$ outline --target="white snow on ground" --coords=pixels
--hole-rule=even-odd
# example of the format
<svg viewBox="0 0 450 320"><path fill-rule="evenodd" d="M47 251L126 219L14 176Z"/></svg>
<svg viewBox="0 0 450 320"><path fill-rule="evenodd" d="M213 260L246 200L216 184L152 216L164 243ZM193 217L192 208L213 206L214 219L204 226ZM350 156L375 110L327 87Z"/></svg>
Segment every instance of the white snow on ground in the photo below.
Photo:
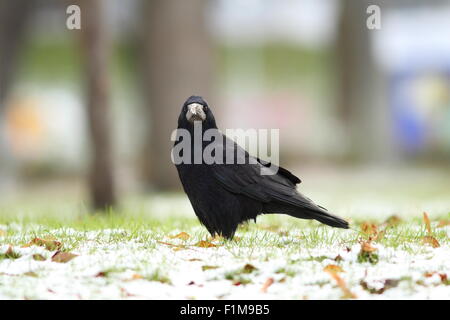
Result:
<svg viewBox="0 0 450 320"><path fill-rule="evenodd" d="M344 292L323 268L330 264L338 265L344 270L339 274L350 291L359 299L450 299L450 284L442 281L440 274L450 275L450 248L448 243L441 243L441 247L435 248L418 243L408 243L395 248L373 243L379 255L379 262L373 265L368 262L361 263L356 260L361 246L354 242L349 246L349 239L355 239L355 231L320 228L324 237L333 240L321 245L307 247L301 244L306 241L302 234L305 230L291 230L287 235L261 230L257 232L238 232L238 240L235 244L213 241L218 247L204 248L193 245L206 236L201 227L194 227L189 230L174 230L171 235L184 231L194 236L187 240L174 239L160 233L149 231L134 238L129 236L128 231L117 229L83 232L66 228L46 231L63 242L76 236L81 239L71 252L79 256L66 263L51 262L51 256L56 252L37 246L23 247L14 244L13 250L21 255L18 259L0 259L0 299L321 299L340 299ZM398 281L392 288L388 288L381 294L371 293L361 285L361 280L374 290L383 288L386 279ZM33 233L22 233L10 242L26 242L33 238ZM275 281L263 292L262 287L269 277ZM257 268L246 273L241 271L247 263ZM35 261L32 254L40 254L45 257L46 261ZM8 250L9 244L2 244L0 248L0 255ZM184 250L166 243L190 245ZM10 225L0 227L5 230L16 226ZM122 236L129 240L115 241ZM341 262L333 260L338 256L342 257ZM448 234L450 230L448 226L444 228ZM204 266L213 267L203 271Z"/></svg>
<svg viewBox="0 0 450 320"><path fill-rule="evenodd" d="M344 270L339 274L349 291L359 299L450 299L450 272L450 226L437 229L437 221L442 218L449 220L450 196L448 185L450 171L404 168L367 170L352 166L335 170L320 167L292 170L304 180L299 190L334 213L350 220L375 221L380 222L393 215L400 217L406 225L404 229L385 233L388 241L374 242L379 258L378 263L358 262L359 244L356 240L361 236L352 230L338 230L313 224L296 226L292 217L280 216L284 224L282 230L267 230L275 225L263 220L248 230L241 229L236 235L241 239L236 242L214 242L218 247L203 248L193 245L207 238L206 230L196 222L185 228L172 227L173 221L196 218L185 195L157 195L150 197L132 199L124 204L125 221L133 220L133 215L144 215L144 221L160 220L159 225L150 230L142 229L136 232L124 228L104 229L82 231L68 228L54 229L44 225L37 226L27 222L27 214L32 215L31 220L57 216L60 221L79 219L83 206L77 201L71 203L62 196L68 193L66 188L58 188L59 192L35 196L39 201L30 201L29 196L22 201L16 200L0 209L0 214L7 214L15 224L2 217L6 224L0 227L0 299L257 299L338 299L344 296L344 291L324 268L328 265L337 265ZM64 248L79 256L66 263L51 262L54 252L38 246L21 247L35 238L51 235L63 243ZM424 228L420 221L425 210L433 221L433 232L439 233L440 247L436 248L423 244ZM16 259L1 258L9 250L9 243L20 257ZM185 241L168 237L183 231L192 236ZM269 278L275 280L264 293L261 289ZM241 271L248 263L257 269L247 273ZM32 254L41 254L46 261L35 261ZM182 248L170 245L189 245ZM339 255L342 261L334 260Z"/></svg>

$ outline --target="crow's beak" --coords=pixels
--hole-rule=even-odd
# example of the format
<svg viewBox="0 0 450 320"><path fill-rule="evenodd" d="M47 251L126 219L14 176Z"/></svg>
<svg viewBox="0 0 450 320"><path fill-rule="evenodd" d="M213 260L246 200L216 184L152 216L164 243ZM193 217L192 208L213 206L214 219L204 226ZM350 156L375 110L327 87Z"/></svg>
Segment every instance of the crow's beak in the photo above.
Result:
<svg viewBox="0 0 450 320"><path fill-rule="evenodd" d="M192 103L187 106L188 110L186 114L186 119L192 123L195 121L203 121L206 119L206 115L205 113L202 105L197 103Z"/></svg>

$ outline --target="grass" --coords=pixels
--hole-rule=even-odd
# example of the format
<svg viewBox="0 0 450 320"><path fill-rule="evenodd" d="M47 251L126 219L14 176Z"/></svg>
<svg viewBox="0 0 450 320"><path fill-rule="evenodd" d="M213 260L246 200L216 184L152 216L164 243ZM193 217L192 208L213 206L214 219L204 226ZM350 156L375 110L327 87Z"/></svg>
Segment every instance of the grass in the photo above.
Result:
<svg viewBox="0 0 450 320"><path fill-rule="evenodd" d="M438 227L439 221L449 221L450 215L434 215L431 224L432 234L428 232L420 214L412 218L397 218L369 221L353 220L351 230L333 229L313 221L299 220L285 216L270 215L259 218L256 224L252 222L241 226L234 240L212 239L194 216L150 216L139 211L123 209L102 214L89 214L86 210L56 211L42 212L36 209L23 214L8 210L0 210L0 298L31 299L76 298L80 299L115 298L196 298L243 298L334 299L354 297L366 299L375 298L446 298L450 292L447 277L449 273L445 257L449 254L449 226ZM76 254L75 258L65 263L54 262L51 257L58 251ZM61 243L60 247L44 246L37 242L30 244L35 238ZM424 242L423 238L430 235L440 244L437 249ZM324 269L331 264L339 267L333 277ZM376 250L368 253L362 250L362 243L368 243ZM199 240L213 244L208 248L198 246ZM182 231L190 237L185 239L174 237ZM271 286L262 289L267 280ZM343 283L335 279L340 276Z"/></svg>

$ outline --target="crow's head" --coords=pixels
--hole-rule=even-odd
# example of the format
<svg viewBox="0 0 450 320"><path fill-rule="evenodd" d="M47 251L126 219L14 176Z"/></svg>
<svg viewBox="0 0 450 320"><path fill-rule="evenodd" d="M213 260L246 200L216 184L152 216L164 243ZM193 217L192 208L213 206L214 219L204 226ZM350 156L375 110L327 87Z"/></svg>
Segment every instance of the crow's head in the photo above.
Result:
<svg viewBox="0 0 450 320"><path fill-rule="evenodd" d="M195 121L201 121L203 126L210 127L215 127L215 122L214 117L206 101L202 97L198 96L191 96L184 102L182 110L179 119L179 125L183 127L189 126L193 125Z"/></svg>

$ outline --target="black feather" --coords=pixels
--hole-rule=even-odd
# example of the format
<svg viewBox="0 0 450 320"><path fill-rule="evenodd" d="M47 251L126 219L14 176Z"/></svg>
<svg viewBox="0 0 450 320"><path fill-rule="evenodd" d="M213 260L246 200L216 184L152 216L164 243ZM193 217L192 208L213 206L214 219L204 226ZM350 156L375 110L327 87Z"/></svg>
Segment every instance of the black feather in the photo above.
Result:
<svg viewBox="0 0 450 320"><path fill-rule="evenodd" d="M257 215L271 213L280 213L304 219L314 219L331 226L341 228L349 228L348 222L327 212L324 208L315 204L296 190L296 185L302 181L289 171L281 167L274 167L278 170L276 175L261 175L261 169L271 167L270 163L251 156L238 145L220 133L220 140L211 142L223 149L223 158L227 153L227 149L235 154L235 159L244 157L245 164L240 164L236 161L232 164L225 164L225 158L221 164L180 164L176 166L184 189L200 222L205 226L212 235L218 234L228 238L232 238L239 224L251 219L256 220ZM193 136L193 124L186 119L187 106L192 103L203 104L206 117L202 124L203 131L209 129L218 130L214 117L207 103L200 96L192 96L184 104L178 122L178 128L189 130ZM210 143L205 141L203 147Z"/></svg>

